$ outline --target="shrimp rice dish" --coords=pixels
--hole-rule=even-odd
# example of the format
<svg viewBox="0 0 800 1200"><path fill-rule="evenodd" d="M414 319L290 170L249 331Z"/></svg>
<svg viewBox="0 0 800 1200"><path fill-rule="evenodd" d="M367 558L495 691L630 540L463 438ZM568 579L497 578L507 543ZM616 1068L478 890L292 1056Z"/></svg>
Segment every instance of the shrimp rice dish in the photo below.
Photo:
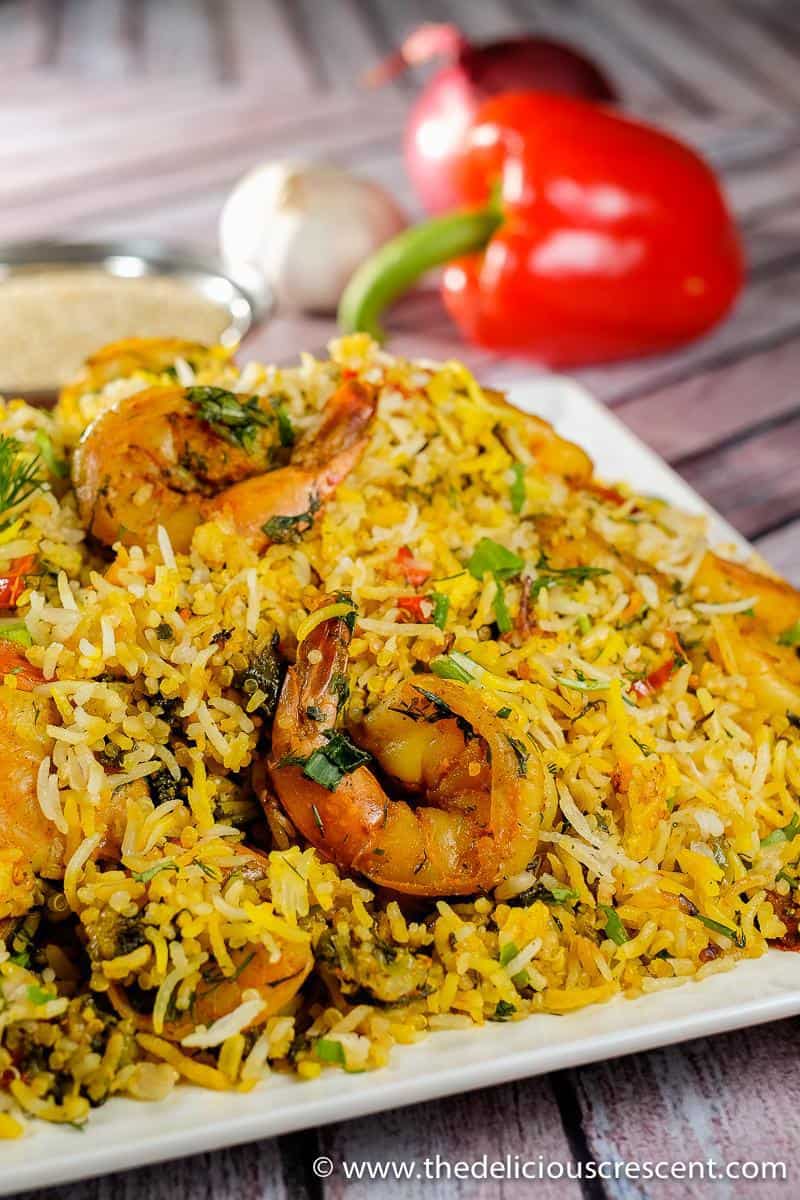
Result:
<svg viewBox="0 0 800 1200"><path fill-rule="evenodd" d="M758 561L743 563L709 546L705 519L596 476L588 453L478 384L462 365L402 362L359 334L333 343L327 361L303 356L298 367L235 366L228 351L173 339L119 341L92 356L50 413L9 398L0 413L0 1137L20 1137L40 1120L81 1125L111 1095L160 1100L179 1082L238 1092L262 1085L269 1104L269 1073L358 1072L386 1065L394 1047L433 1033L572 1010L670 988L734 968L738 960L800 945L800 595Z"/></svg>

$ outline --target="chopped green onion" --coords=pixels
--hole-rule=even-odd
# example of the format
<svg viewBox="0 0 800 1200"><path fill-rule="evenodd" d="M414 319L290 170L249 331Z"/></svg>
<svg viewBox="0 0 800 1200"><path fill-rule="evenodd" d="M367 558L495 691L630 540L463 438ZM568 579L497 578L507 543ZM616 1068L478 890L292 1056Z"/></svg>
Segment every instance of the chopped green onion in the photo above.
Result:
<svg viewBox="0 0 800 1200"><path fill-rule="evenodd" d="M606 918L605 931L608 937L618 946L622 945L629 940L628 935L618 914L612 905L599 905L600 910L603 912Z"/></svg>
<svg viewBox="0 0 800 1200"><path fill-rule="evenodd" d="M556 675L555 678L558 683L568 688L583 692L602 691L608 689L609 683L605 681L580 679L571 679L567 677Z"/></svg>
<svg viewBox="0 0 800 1200"><path fill-rule="evenodd" d="M16 619L10 619L6 620L0 620L0 640L12 642L26 648L32 645L32 638L25 625L24 621Z"/></svg>
<svg viewBox="0 0 800 1200"><path fill-rule="evenodd" d="M715 932L732 940L739 948L743 948L746 943L744 935L742 931L731 928L719 922L700 913L696 913L695 916L705 927Z"/></svg>
<svg viewBox="0 0 800 1200"><path fill-rule="evenodd" d="M339 1041L328 1038L320 1038L315 1045L315 1052L318 1059L323 1062L333 1063L342 1066L346 1063L344 1048Z"/></svg>
<svg viewBox="0 0 800 1200"><path fill-rule="evenodd" d="M496 716L501 719L506 719L512 714L512 710L509 706L504 706L496 712Z"/></svg>
<svg viewBox="0 0 800 1200"><path fill-rule="evenodd" d="M429 598L433 606L432 615L432 620L435 626L443 630L446 624L450 606L450 598L442 593L434 592L430 594Z"/></svg>
<svg viewBox="0 0 800 1200"><path fill-rule="evenodd" d="M27 987L27 998L33 1004L38 1006L47 1004L57 998L55 994L46 991L37 985L34 984Z"/></svg>
<svg viewBox="0 0 800 1200"><path fill-rule="evenodd" d="M515 958L520 953L516 943L509 941L500 949L499 960L501 966L505 966Z"/></svg>
<svg viewBox="0 0 800 1200"><path fill-rule="evenodd" d="M456 651L450 653L436 658L430 664L432 672L441 678L449 679L464 683L472 683L478 674L478 667L469 657Z"/></svg>
<svg viewBox="0 0 800 1200"><path fill-rule="evenodd" d="M525 468L522 463L516 462L512 466L513 476L513 480L510 487L510 495L512 512L517 515L521 512L524 505L526 496L525 483Z"/></svg>
<svg viewBox="0 0 800 1200"><path fill-rule="evenodd" d="M563 903L569 900L575 900L579 898L577 892L573 889L563 884L557 883L553 883L545 885L552 896L558 903Z"/></svg>
<svg viewBox="0 0 800 1200"><path fill-rule="evenodd" d="M493 600L493 607L495 616L495 620L499 631L502 634L508 633L512 627L512 623L505 596L505 591L500 578L496 577L495 582L495 594Z"/></svg>
<svg viewBox="0 0 800 1200"><path fill-rule="evenodd" d="M303 774L329 791L335 791L344 776L355 771L359 767L369 762L371 757L368 753L355 745L345 733L328 731L325 735L328 744L313 751L304 763Z"/></svg>
<svg viewBox="0 0 800 1200"><path fill-rule="evenodd" d="M53 447L52 440L45 430L39 428L35 435L35 442L41 459L50 473L56 477L62 479L68 475L69 467L67 460L56 455Z"/></svg>
<svg viewBox="0 0 800 1200"><path fill-rule="evenodd" d="M592 622L590 618L587 614L580 614L577 619L577 625L579 630L582 635L587 635L590 631L592 626Z"/></svg>

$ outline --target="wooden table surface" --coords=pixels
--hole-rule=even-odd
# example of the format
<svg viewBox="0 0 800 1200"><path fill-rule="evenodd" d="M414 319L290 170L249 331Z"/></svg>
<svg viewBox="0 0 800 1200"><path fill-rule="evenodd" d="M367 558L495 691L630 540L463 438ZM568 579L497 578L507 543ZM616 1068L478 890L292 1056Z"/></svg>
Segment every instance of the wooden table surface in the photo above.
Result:
<svg viewBox="0 0 800 1200"><path fill-rule="evenodd" d="M365 95L357 77L420 20L457 20L476 37L533 29L569 39L597 57L617 81L631 110L664 124L697 145L721 171L746 242L750 281L734 315L709 338L661 358L579 372L579 376L793 581L800 583L800 150L800 4L792 0L265 0L0 0L0 239L67 234L86 238L144 234L187 240L214 248L219 205L235 179L257 160L294 155L326 157L385 182L411 212L415 211L399 153L401 129L417 78ZM640 1055L205 1156L41 1193L50 1200L151 1197L163 1200L281 1197L514 1196L533 1191L531 1184L484 1182L346 1183L338 1172L325 1185L310 1172L316 1154L353 1159L498 1157L506 1153L567 1163L597 1159L785 1159L790 1183L539 1183L534 1194L543 1197L772 1197L798 1194L794 1166L800 1093L798 1022L786 1022ZM531 372L530 366L462 349L431 288L404 302L391 321L397 351L447 358L461 353L486 381L510 382ZM245 352L285 361L302 349L321 350L334 328L327 321L280 318L248 343Z"/></svg>

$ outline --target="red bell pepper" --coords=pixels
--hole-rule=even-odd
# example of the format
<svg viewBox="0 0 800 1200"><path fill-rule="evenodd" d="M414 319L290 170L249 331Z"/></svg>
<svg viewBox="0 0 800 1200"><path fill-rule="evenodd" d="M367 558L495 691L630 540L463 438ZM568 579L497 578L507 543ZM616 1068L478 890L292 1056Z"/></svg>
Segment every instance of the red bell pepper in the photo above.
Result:
<svg viewBox="0 0 800 1200"><path fill-rule="evenodd" d="M407 546L402 546L397 552L393 564L397 573L401 575L411 587L420 587L429 579L432 573L432 565L415 558Z"/></svg>
<svg viewBox="0 0 800 1200"><path fill-rule="evenodd" d="M739 239L713 172L693 150L663 132L596 105L569 97L535 93L514 93L492 98L478 111L463 157L459 183L465 210L437 218L393 238L358 270L344 293L339 318L346 331L364 330L380 336L378 319L383 309L431 267L448 262L441 285L445 304L465 336L491 349L525 354L552 365L575 365L657 352L695 337L717 323L731 306L741 286L743 266Z"/></svg>

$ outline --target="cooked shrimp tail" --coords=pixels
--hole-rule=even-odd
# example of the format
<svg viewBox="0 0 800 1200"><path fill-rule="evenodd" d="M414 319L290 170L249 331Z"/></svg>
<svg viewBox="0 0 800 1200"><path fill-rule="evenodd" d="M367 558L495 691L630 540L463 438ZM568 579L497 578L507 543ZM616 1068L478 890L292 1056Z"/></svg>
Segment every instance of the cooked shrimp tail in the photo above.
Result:
<svg viewBox="0 0 800 1200"><path fill-rule="evenodd" d="M335 392L326 405L322 422L314 435L300 442L288 466L250 478L225 490L207 504L205 510L208 517L223 516L259 551L273 542L295 541L312 527L323 505L360 460L367 443L367 433L376 409L377 392L356 381L347 381Z"/></svg>

